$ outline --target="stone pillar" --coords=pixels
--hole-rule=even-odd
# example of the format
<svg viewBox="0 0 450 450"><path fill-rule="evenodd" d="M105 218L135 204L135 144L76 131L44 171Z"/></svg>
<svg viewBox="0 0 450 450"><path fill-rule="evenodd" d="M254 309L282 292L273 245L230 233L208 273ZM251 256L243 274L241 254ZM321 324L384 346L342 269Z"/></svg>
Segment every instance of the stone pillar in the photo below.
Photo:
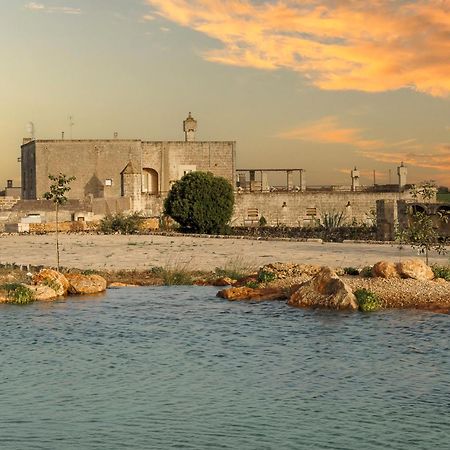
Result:
<svg viewBox="0 0 450 450"><path fill-rule="evenodd" d="M263 171L261 173L261 185L262 185L261 189L266 192L269 191L268 173Z"/></svg>
<svg viewBox="0 0 450 450"><path fill-rule="evenodd" d="M294 186L293 179L293 172L292 170L288 170L286 171L287 175L287 189L288 191L292 191Z"/></svg>
<svg viewBox="0 0 450 450"><path fill-rule="evenodd" d="M357 191L360 186L360 174L359 169L358 171L356 167L351 171L351 181L352 179L351 189L353 192Z"/></svg>
<svg viewBox="0 0 450 450"><path fill-rule="evenodd" d="M302 169L300 171L300 190L303 192L305 192L307 188L306 183L306 171Z"/></svg>
<svg viewBox="0 0 450 450"><path fill-rule="evenodd" d="M400 166L397 168L397 172L399 181L399 189L400 191L405 187L406 183L407 173L407 169L402 162Z"/></svg>
<svg viewBox="0 0 450 450"><path fill-rule="evenodd" d="M393 241L395 238L395 228L397 221L397 200L377 200L376 203L377 231L377 239L384 241Z"/></svg>

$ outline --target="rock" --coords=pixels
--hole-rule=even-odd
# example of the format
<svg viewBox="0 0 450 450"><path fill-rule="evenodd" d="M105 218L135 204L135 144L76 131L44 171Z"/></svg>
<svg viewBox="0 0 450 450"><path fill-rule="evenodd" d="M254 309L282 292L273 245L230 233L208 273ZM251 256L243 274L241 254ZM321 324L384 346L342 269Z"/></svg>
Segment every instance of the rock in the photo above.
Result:
<svg viewBox="0 0 450 450"><path fill-rule="evenodd" d="M222 277L217 279L212 283L214 287L215 286L219 286L217 287L224 286L230 286L237 282L234 280L228 277Z"/></svg>
<svg viewBox="0 0 450 450"><path fill-rule="evenodd" d="M8 303L9 300L8 299L6 292L2 291L0 291L0 304L4 303Z"/></svg>
<svg viewBox="0 0 450 450"><path fill-rule="evenodd" d="M427 280L431 280L434 278L434 274L431 268L425 264L422 260L418 259L409 259L401 262L397 264L397 271L402 278L410 278L423 281Z"/></svg>
<svg viewBox="0 0 450 450"><path fill-rule="evenodd" d="M93 294L102 292L106 290L107 284L107 280L99 275L94 274L90 275L74 274L68 274L67 277L69 284L69 293L74 294Z"/></svg>
<svg viewBox="0 0 450 450"><path fill-rule="evenodd" d="M372 274L374 277L389 278L400 278L400 276L398 272L397 273L397 268L395 264L391 262L385 261L380 261L375 264L372 269Z"/></svg>
<svg viewBox="0 0 450 450"><path fill-rule="evenodd" d="M58 295L54 289L48 286L44 285L26 285L26 287L33 291L35 298L36 301L50 301L54 300L58 298Z"/></svg>
<svg viewBox="0 0 450 450"><path fill-rule="evenodd" d="M318 307L336 309L358 309L358 305L355 297L351 289L339 278L335 272L328 267L323 267L321 271L311 279L302 284L289 298L288 304L293 306L308 307Z"/></svg>
<svg viewBox="0 0 450 450"><path fill-rule="evenodd" d="M443 278L436 278L434 281L439 284L443 284L443 285L447 284L447 280Z"/></svg>
<svg viewBox="0 0 450 450"><path fill-rule="evenodd" d="M69 286L69 283L66 277L62 274L52 269L42 269L40 272L34 275L32 280L35 285L42 285L47 286L51 288L56 292L57 296L63 296L67 294Z"/></svg>
<svg viewBox="0 0 450 450"><path fill-rule="evenodd" d="M134 284L130 284L119 282L113 282L108 285L108 288L114 288L131 287L139 287L138 285Z"/></svg>
<svg viewBox="0 0 450 450"><path fill-rule="evenodd" d="M218 292L216 296L227 299L231 301L242 300L262 301L275 300L282 300L287 298L287 294L285 289L281 288L260 288L238 287L234 287L225 289Z"/></svg>

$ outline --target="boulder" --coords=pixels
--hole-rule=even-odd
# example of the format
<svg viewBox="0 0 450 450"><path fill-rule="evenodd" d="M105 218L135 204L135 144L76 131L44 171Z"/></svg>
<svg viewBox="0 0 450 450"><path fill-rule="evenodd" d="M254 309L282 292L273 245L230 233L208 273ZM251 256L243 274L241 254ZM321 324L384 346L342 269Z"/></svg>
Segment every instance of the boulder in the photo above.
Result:
<svg viewBox="0 0 450 450"><path fill-rule="evenodd" d="M228 277L220 277L222 278L218 278L212 283L214 287L215 286L219 286L217 287L224 286L230 286L237 282L235 280Z"/></svg>
<svg viewBox="0 0 450 450"><path fill-rule="evenodd" d="M282 300L288 297L285 289L281 288L261 288L239 287L234 287L225 289L218 292L216 296L227 299L231 301L242 300L260 301L277 300Z"/></svg>
<svg viewBox="0 0 450 450"><path fill-rule="evenodd" d="M54 300L58 298L58 295L54 289L48 286L44 285L26 285L26 287L33 291L35 298L36 301L50 301Z"/></svg>
<svg viewBox="0 0 450 450"><path fill-rule="evenodd" d="M358 309L357 300L349 286L344 283L330 267L323 267L320 272L311 279L300 285L296 291L292 293L287 304L294 306L305 307L316 307L336 309L350 309L354 310Z"/></svg>
<svg viewBox="0 0 450 450"><path fill-rule="evenodd" d="M93 294L105 291L107 286L107 282L105 278L95 274L90 275L74 274L67 274L67 279L69 283L69 287L68 291L72 294Z"/></svg>
<svg viewBox="0 0 450 450"><path fill-rule="evenodd" d="M64 275L57 271L52 269L42 269L39 273L35 274L32 279L34 284L40 286L47 286L51 288L56 292L57 296L63 296L67 294L69 286L69 283L67 279Z"/></svg>
<svg viewBox="0 0 450 450"><path fill-rule="evenodd" d="M386 261L380 261L375 264L372 269L372 274L374 277L389 278L400 278L400 275L398 274L396 265L394 263Z"/></svg>
<svg viewBox="0 0 450 450"><path fill-rule="evenodd" d="M403 261L397 264L397 271L402 278L409 278L423 281L427 280L431 280L435 277L432 269L421 260L416 258L417 259L412 259Z"/></svg>
<svg viewBox="0 0 450 450"><path fill-rule="evenodd" d="M109 288L116 289L114 288L132 287L139 287L139 285L133 284L124 283L120 282L113 282L109 284L108 287Z"/></svg>

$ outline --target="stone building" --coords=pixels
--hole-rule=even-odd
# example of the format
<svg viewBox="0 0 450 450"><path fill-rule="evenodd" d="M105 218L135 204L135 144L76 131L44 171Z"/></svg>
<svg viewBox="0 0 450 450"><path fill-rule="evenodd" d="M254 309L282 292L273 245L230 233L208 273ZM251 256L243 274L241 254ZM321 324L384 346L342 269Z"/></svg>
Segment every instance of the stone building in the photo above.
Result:
<svg viewBox="0 0 450 450"><path fill-rule="evenodd" d="M193 171L207 171L229 180L236 189L234 214L231 222L233 226L257 225L262 216L269 226L316 226L327 216L342 212L346 223L369 224L374 222L377 200L383 199L395 201L409 198L406 182L407 169L401 164L397 171L399 178L398 184L385 186L361 186L357 167L350 171L351 186L306 186L306 170L298 168L276 169L236 169L236 143L232 141L196 141L197 121L189 114L183 123L184 141L156 141L112 139L108 140L25 140L21 148L22 176L22 202L12 211L11 220L20 221L34 220L50 221L53 213L52 205L41 199L49 187L48 175L62 173L75 177L68 195L71 207L64 209L64 220L95 220L107 213L141 211L149 217L159 217L163 211L163 202L172 184L186 173ZM273 186L271 176L286 180L283 186Z"/></svg>
<svg viewBox="0 0 450 450"><path fill-rule="evenodd" d="M146 141L138 139L128 140L117 139L103 140L31 140L21 145L21 161L22 199L27 200L40 199L49 188L48 175L62 173L77 178L71 184L71 189L68 195L69 199L79 199L103 200L111 203L116 200L125 206L121 209L146 210L147 202L152 203L152 197L164 195L170 190L171 184L190 171L207 171L227 179L235 185L235 165L236 143L232 141L196 141L197 122L190 114L183 124L185 141Z"/></svg>

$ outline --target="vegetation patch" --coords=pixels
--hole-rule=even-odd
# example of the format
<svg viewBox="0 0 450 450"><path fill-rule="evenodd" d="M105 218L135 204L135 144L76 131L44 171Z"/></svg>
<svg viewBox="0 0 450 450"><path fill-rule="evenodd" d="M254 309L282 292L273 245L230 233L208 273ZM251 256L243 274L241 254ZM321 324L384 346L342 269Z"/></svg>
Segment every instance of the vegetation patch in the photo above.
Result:
<svg viewBox="0 0 450 450"><path fill-rule="evenodd" d="M192 285L194 281L191 273L186 267L179 265L174 266L176 267L164 267L156 266L151 269L151 273L161 279L164 285L168 286L177 285Z"/></svg>
<svg viewBox="0 0 450 450"><path fill-rule="evenodd" d="M373 266L364 266L359 273L359 275L365 278L372 278L373 276L373 271L372 273Z"/></svg>
<svg viewBox="0 0 450 450"><path fill-rule="evenodd" d="M356 276L360 274L359 270L357 268L351 267L345 267L343 270L346 275Z"/></svg>
<svg viewBox="0 0 450 450"><path fill-rule="evenodd" d="M0 290L6 291L6 296L8 300L8 303L22 305L28 304L35 301L35 297L33 291L27 287L19 283L7 283L0 286Z"/></svg>
<svg viewBox="0 0 450 450"><path fill-rule="evenodd" d="M447 280L445 281L450 281L450 266L446 266L432 265L431 267L433 271L435 278L441 278Z"/></svg>
<svg viewBox="0 0 450 450"><path fill-rule="evenodd" d="M258 281L262 283L269 283L275 280L276 278L276 276L274 272L264 270L260 270L258 273Z"/></svg>
<svg viewBox="0 0 450 450"><path fill-rule="evenodd" d="M239 280L246 277L257 271L254 265L246 261L241 257L237 257L227 261L223 267L216 267L215 272L216 277L227 277L235 280Z"/></svg>
<svg viewBox="0 0 450 450"><path fill-rule="evenodd" d="M140 232L142 228L143 223L145 219L143 215L138 212L133 213L128 215L122 213L112 214L106 215L100 222L99 227L99 231L105 234L136 234Z"/></svg>
<svg viewBox="0 0 450 450"><path fill-rule="evenodd" d="M360 310L364 312L371 312L379 310L382 306L380 300L376 294L366 289L359 289L354 292Z"/></svg>

